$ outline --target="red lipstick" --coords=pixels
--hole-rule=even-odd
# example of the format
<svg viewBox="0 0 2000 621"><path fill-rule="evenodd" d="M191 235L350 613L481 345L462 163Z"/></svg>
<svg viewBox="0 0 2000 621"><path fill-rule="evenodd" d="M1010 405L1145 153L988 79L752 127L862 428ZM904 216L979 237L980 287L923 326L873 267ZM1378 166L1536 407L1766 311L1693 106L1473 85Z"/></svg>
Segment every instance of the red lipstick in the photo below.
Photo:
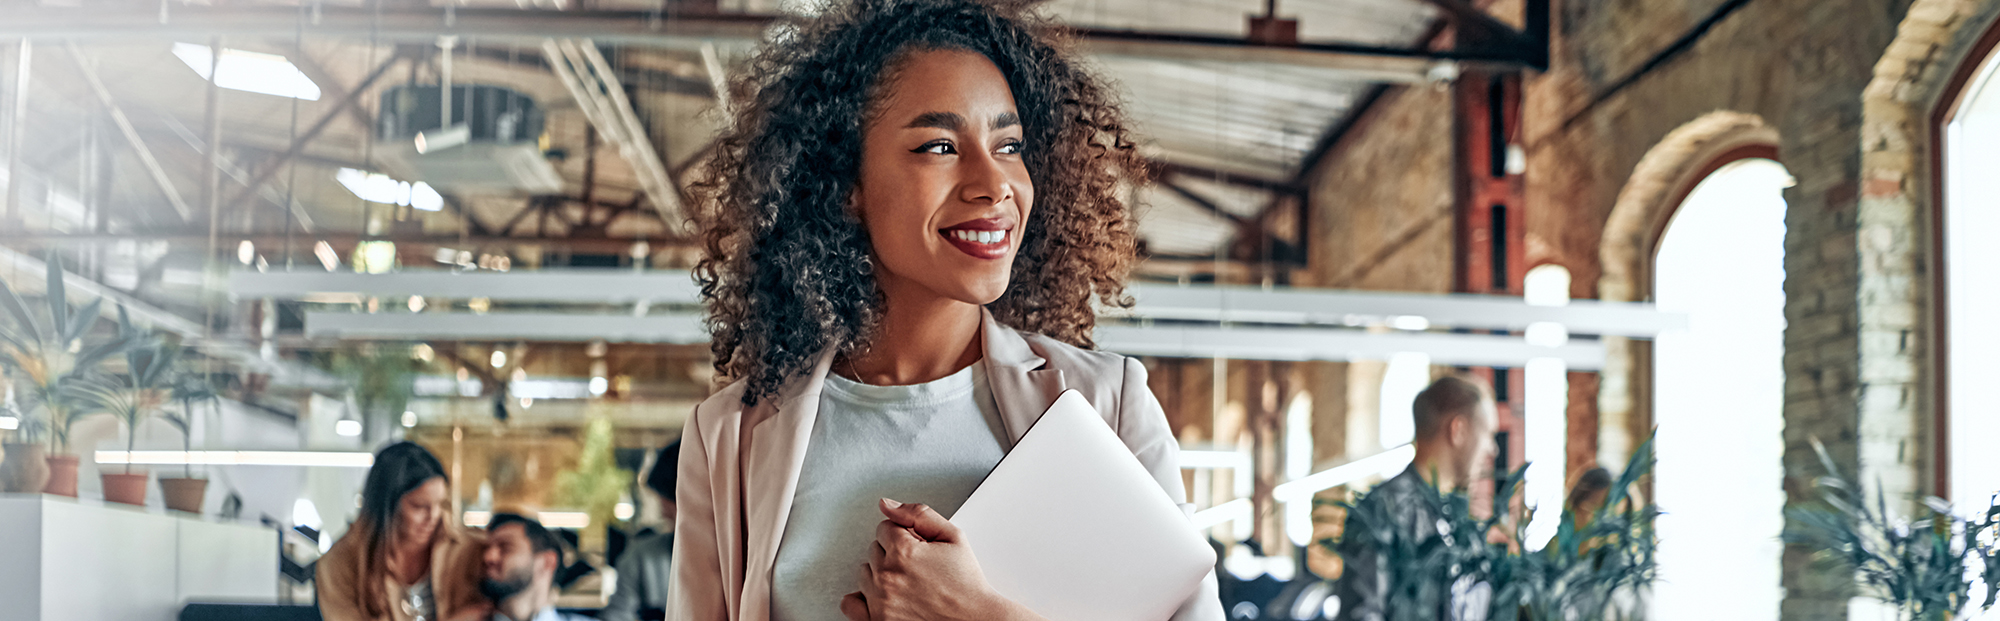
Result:
<svg viewBox="0 0 2000 621"><path fill-rule="evenodd" d="M939 230L940 235L960 251L979 259L996 260L1006 258L1011 248L1016 235L1013 222L1000 218L986 218L957 224L951 227Z"/></svg>

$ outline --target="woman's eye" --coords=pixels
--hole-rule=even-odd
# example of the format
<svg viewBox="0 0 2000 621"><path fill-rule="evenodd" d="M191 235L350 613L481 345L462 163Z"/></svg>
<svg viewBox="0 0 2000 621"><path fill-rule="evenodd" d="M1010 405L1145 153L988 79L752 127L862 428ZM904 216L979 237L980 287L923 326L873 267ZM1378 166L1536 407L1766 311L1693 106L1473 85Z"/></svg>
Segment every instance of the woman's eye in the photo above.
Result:
<svg viewBox="0 0 2000 621"><path fill-rule="evenodd" d="M919 147L914 152L939 155L948 155L956 153L954 146L948 141L938 141L927 143Z"/></svg>
<svg viewBox="0 0 2000 621"><path fill-rule="evenodd" d="M1011 141L1001 146L998 152L1004 154L1018 154L1022 152L1023 148L1023 144L1019 141Z"/></svg>

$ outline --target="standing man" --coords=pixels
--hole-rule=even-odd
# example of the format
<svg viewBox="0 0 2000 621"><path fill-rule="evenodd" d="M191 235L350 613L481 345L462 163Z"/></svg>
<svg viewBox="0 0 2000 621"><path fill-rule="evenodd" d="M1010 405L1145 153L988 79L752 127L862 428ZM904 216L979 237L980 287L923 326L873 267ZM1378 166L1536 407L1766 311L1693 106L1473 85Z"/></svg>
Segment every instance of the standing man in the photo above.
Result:
<svg viewBox="0 0 2000 621"><path fill-rule="evenodd" d="M1430 487L1444 493L1464 492L1471 484L1488 478L1497 448L1493 439L1498 417L1490 390L1481 381L1449 375L1434 382L1415 398L1413 405L1415 457L1409 469L1377 486L1351 512L1337 551L1346 566L1336 591L1341 601L1341 621L1384 621L1401 618L1471 621L1485 618L1485 598L1474 595L1485 585L1438 585L1445 598L1437 603L1439 610L1410 610L1392 618L1397 608L1423 604L1390 600L1392 578L1365 522L1371 516L1392 523L1397 537L1419 549L1440 535L1440 520L1427 501L1422 487Z"/></svg>
<svg viewBox="0 0 2000 621"><path fill-rule="evenodd" d="M516 514L495 514L489 523L487 545L484 555L484 574L480 589L495 605L492 621L590 621L585 618L558 612L555 608L554 574L561 565L561 549L557 538L538 522Z"/></svg>
<svg viewBox="0 0 2000 621"><path fill-rule="evenodd" d="M659 497L662 517L668 525L668 531L636 540L627 547L616 564L617 587L599 616L600 621L631 621L663 619L668 587L672 579L671 558L674 538L671 530L676 514L675 494L679 460L680 441L676 440L660 450L643 484Z"/></svg>

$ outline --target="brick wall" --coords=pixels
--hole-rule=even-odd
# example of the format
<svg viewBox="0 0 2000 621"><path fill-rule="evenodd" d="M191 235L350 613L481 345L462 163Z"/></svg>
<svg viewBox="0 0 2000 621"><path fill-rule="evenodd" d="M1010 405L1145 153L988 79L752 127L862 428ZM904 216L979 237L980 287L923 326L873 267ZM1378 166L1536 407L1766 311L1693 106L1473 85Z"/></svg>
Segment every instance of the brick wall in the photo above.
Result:
<svg viewBox="0 0 2000 621"><path fill-rule="evenodd" d="M2000 12L2000 1L1977 0L1749 0L1675 56L1638 74L1654 55L1706 20L1727 0L1570 0L1557 3L1552 68L1529 79L1523 104L1523 145L1528 153L1528 264L1559 263L1571 269L1577 298L1646 299L1651 291L1648 272L1654 234L1673 205L1654 205L1638 216L1616 214L1639 195L1660 203L1728 142L1773 142L1798 184L1787 191L1785 458L1789 506L1811 502L1810 479L1820 473L1809 441L1823 441L1841 466L1883 486L1905 506L1935 490L1930 312L1930 120L1948 80ZM1446 291L1451 257L1448 214L1434 234L1405 234L1424 214L1450 209L1449 101L1443 92L1417 87L1391 91L1355 136L1314 171L1314 252L1308 285ZM1628 443L1652 422L1644 416L1649 347L1620 343L1599 387L1602 423L1603 455ZM1843 619L1850 594L1848 577L1813 570L1804 551L1786 551L1784 619ZM1519 21L1520 1L1500 0L1488 8L1505 21ZM1699 141L1675 140L1674 134L1705 122L1716 124ZM1382 239L1410 238L1406 247L1384 254Z"/></svg>
<svg viewBox="0 0 2000 621"><path fill-rule="evenodd" d="M1453 193L1451 126L1452 102L1447 88L1419 85L1391 88L1315 170L1309 187L1312 215L1309 265L1301 285L1398 291L1449 292L1452 283L1453 259L1452 225Z"/></svg>

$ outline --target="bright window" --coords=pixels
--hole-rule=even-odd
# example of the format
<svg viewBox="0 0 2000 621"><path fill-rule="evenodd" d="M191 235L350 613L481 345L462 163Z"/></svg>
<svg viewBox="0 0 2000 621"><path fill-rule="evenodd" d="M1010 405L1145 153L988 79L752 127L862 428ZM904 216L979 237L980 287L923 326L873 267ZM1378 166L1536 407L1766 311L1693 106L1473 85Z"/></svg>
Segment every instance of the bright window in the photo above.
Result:
<svg viewBox="0 0 2000 621"><path fill-rule="evenodd" d="M2000 324L1992 320L1993 309L2000 308L2000 289L1991 276L2000 272L2000 247L1991 242L2000 231L2000 177L1991 173L2000 169L2000 85L1995 84L1996 67L2000 67L2000 54L1987 59L1968 87L1952 123L1946 127L1944 170L1946 191L1943 220L1947 365L1948 458L1949 498L1962 513L1983 513L2000 487L2000 454L1991 449L1992 438L2000 437L2000 417L1993 415L1989 391L1981 391L1984 379L2000 375L2000 359L1989 353L1993 343L2000 343ZM1989 613L1975 618L2000 619L2000 613ZM1976 597L1983 599L1982 589L1975 588Z"/></svg>
<svg viewBox="0 0 2000 621"><path fill-rule="evenodd" d="M1781 597L1779 536L1783 526L1782 451L1785 202L1781 191L1793 181L1782 165L1770 160L1747 158L1724 166L1699 184L1680 207L1661 240L1655 271L1655 294L1660 310L1689 314L1690 329L1661 334L1655 342L1654 420L1658 428L1655 497L1664 514L1658 519L1660 576L1652 601L1656 620L1712 620L1725 609L1733 619L1777 619Z"/></svg>

